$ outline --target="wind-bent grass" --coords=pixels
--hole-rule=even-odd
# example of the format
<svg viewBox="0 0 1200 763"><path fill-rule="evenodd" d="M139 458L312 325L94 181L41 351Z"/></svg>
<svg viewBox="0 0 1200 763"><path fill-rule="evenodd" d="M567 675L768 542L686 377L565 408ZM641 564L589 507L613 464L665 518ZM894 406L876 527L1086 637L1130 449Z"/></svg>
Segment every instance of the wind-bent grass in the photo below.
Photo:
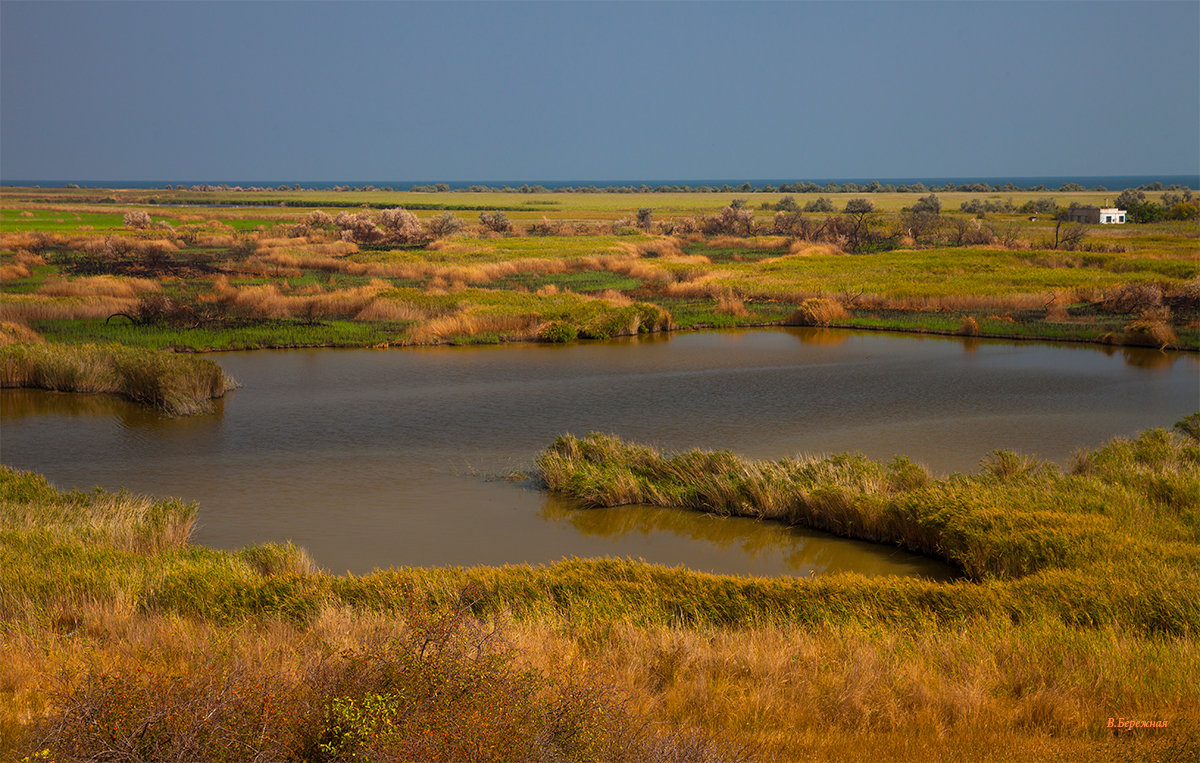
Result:
<svg viewBox="0 0 1200 763"><path fill-rule="evenodd" d="M159 352L116 345L54 345L43 343L19 342L0 347L0 387L29 387L60 391L120 394L136 402L147 404L173 415L187 415L212 410L212 400L223 396L234 384L212 360L188 355Z"/></svg>

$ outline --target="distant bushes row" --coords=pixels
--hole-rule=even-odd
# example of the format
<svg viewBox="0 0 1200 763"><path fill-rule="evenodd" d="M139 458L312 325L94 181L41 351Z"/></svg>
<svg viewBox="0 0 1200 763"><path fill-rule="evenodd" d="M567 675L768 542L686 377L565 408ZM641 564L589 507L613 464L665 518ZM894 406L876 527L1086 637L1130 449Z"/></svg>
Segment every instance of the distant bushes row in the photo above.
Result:
<svg viewBox="0 0 1200 763"><path fill-rule="evenodd" d="M884 193L977 192L981 193L1059 190L1064 192L1107 191L1106 187L1099 185L1088 188L1078 183L1063 183L1056 190L1039 183L1023 187L1011 182L992 184L983 182L930 185L920 182L909 184L884 183L877 180L863 183L850 182L840 183L831 181L821 184L811 181L800 181L758 185L748 182L692 185L688 184L586 185L549 187L540 184L500 185L475 184L454 190L449 183L419 184L410 186L407 191L428 193L444 193L452 190L482 193L773 193ZM197 184L193 185L167 185L166 189L199 192L257 192L314 190L298 184L269 186L243 186L224 184ZM339 192L391 192L399 190L393 186L353 185L346 184L324 189ZM1157 182L1139 187L1143 191L1164 191L1163 183ZM1169 185L1164 190L1175 191L1185 190L1185 186Z"/></svg>

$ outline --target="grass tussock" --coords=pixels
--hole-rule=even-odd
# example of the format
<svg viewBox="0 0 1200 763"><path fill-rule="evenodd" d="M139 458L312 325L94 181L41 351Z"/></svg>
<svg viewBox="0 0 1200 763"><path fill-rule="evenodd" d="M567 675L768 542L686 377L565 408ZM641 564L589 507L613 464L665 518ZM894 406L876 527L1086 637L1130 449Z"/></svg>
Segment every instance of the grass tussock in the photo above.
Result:
<svg viewBox="0 0 1200 763"><path fill-rule="evenodd" d="M969 315L964 317L959 327L954 333L965 336L978 336L981 334L980 325L975 317Z"/></svg>
<svg viewBox="0 0 1200 763"><path fill-rule="evenodd" d="M803 301L800 305L785 322L788 325L817 326L828 326L848 319L849 314L839 301L828 298L810 298Z"/></svg>
<svg viewBox="0 0 1200 763"><path fill-rule="evenodd" d="M715 308L717 312L727 315L739 317L745 317L749 315L743 300L731 291L724 291L717 296Z"/></svg>
<svg viewBox="0 0 1200 763"><path fill-rule="evenodd" d="M118 394L139 403L151 405L168 414L185 415L212 410L212 399L220 398L233 384L216 363L206 358L113 345L55 345L25 342L0 346L0 386L37 388L60 391Z"/></svg>

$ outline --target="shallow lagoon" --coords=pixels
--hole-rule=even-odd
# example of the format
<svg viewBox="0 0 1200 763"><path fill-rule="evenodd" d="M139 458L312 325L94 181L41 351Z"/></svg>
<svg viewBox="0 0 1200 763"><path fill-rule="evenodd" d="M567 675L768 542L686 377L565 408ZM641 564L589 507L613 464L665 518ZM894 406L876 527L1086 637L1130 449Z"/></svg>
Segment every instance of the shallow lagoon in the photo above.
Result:
<svg viewBox="0 0 1200 763"><path fill-rule="evenodd" d="M197 501L202 509L195 541L223 548L289 539L309 549L318 563L336 573L402 565L467 565L554 561L567 556L628 556L706 571L741 574L800 575L850 570L871 574L949 574L940 564L892 549L764 523L637 507L587 511L502 476L528 468L538 451L563 432L604 431L671 450L694 447L727 448L750 458L855 451L880 460L904 454L940 473L974 470L981 458L997 448L1016 449L1066 463L1074 450L1172 422L1200 407L1200 361L1195 354L811 329L683 334L561 346L519 345L477 348L263 351L212 356L243 385L208 416L173 420L117 399L22 390L0 392L3 419L0 459L12 466L40 471L62 488L98 485Z"/></svg>

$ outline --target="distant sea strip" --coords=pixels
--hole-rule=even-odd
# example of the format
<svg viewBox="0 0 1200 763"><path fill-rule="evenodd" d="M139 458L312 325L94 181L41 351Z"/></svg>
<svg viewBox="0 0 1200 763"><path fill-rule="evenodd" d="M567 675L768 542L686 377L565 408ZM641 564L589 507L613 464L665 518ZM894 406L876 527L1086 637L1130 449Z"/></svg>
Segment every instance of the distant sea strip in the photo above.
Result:
<svg viewBox="0 0 1200 763"><path fill-rule="evenodd" d="M907 190L915 186L935 191L964 186L990 186L994 191L1031 190L1061 190L1065 184L1071 191L1077 185L1089 190L1121 190L1129 188L1182 186L1200 190L1200 174L1172 175L1034 176L922 177L884 178L669 179L498 180L455 181L433 180L193 180L78 180L6 179L0 182L1 186L57 188L72 186L119 189L154 189L183 186L259 187L276 189L282 186L316 190L343 188L406 191L415 189L430 190L438 186L452 190L478 189L523 190L534 188L550 190L662 190L682 188L740 192L762 191L773 192L835 192L832 187L856 187L864 193L886 186ZM795 186L804 186L804 191L795 190Z"/></svg>

